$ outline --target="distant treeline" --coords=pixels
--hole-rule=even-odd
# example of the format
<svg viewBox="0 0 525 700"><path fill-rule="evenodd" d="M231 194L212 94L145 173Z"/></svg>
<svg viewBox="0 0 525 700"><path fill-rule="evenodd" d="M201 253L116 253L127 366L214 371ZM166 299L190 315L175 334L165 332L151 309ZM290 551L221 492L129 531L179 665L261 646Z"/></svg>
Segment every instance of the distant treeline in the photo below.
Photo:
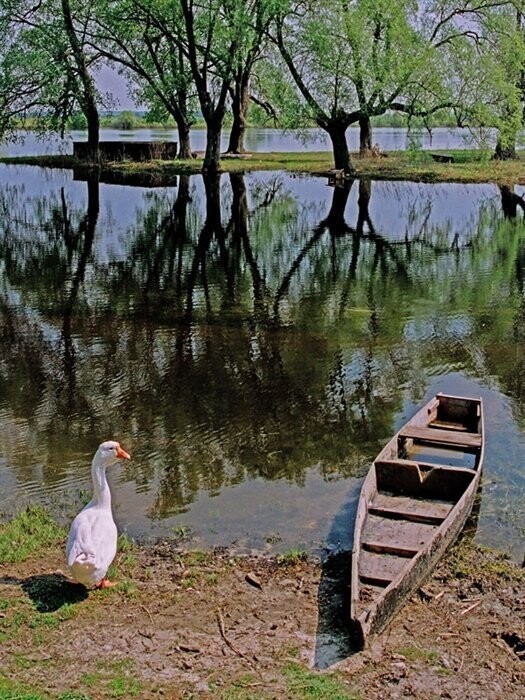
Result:
<svg viewBox="0 0 525 700"><path fill-rule="evenodd" d="M129 110L124 110L109 114L101 115L101 127L124 131L145 128L158 128L173 129L177 127L176 122L172 119L160 122L146 112ZM453 127L457 125L453 116L444 110L425 120L414 116L409 120L406 115L394 112L371 118L372 126L377 127L404 128L409 127L414 128ZM256 128L267 128L274 125L268 123L268 115L256 105L253 105L250 115L248 126ZM87 121L84 115L79 112L70 117L67 125L69 130L87 130ZM205 121L201 118L195 124L196 128L205 128ZM227 114L224 121L224 126L228 127L231 123L231 117ZM315 128L316 124L312 122L311 127Z"/></svg>

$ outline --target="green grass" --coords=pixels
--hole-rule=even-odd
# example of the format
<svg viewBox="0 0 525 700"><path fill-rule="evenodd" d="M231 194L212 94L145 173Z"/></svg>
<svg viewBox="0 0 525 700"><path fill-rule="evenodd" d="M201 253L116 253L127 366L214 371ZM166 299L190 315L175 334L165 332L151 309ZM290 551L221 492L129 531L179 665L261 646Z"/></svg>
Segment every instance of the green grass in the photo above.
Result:
<svg viewBox="0 0 525 700"><path fill-rule="evenodd" d="M351 154L357 177L372 177L378 179L404 179L431 182L482 182L513 183L524 177L525 169L525 154L521 151L517 160L503 161L491 161L492 152L479 149L448 149L444 152L454 155L455 163L434 163L429 153L420 149L384 153L384 157L361 157L357 154ZM220 167L223 172L242 172L268 170L297 172L324 175L334 167L331 152L317 152L306 150L299 152L253 152L250 158L222 158ZM104 169L115 173L147 175L156 179L161 183L163 179L181 174L201 173L202 158L183 161L161 161L135 162L127 161L105 164ZM70 168L74 167L89 170L89 167L70 156L0 157L0 162L26 164L48 167Z"/></svg>
<svg viewBox="0 0 525 700"><path fill-rule="evenodd" d="M48 695L44 695L37 691L26 685L0 676L0 700L46 700L50 697Z"/></svg>
<svg viewBox="0 0 525 700"><path fill-rule="evenodd" d="M139 694L142 687L141 683L136 679L128 677L118 677L110 680L107 685L109 698L132 698Z"/></svg>
<svg viewBox="0 0 525 700"><path fill-rule="evenodd" d="M397 650L397 653L403 656L408 660L412 662L419 661L423 661L428 663L436 661L438 657L438 653L434 650L423 649L419 647L415 646L409 646Z"/></svg>
<svg viewBox="0 0 525 700"><path fill-rule="evenodd" d="M186 567L197 566L207 564L212 561L212 554L198 550L190 550L182 555L182 560Z"/></svg>
<svg viewBox="0 0 525 700"><path fill-rule="evenodd" d="M480 581L490 580L501 581L509 581L520 580L525 583L525 569L518 569L508 555L479 545L474 545L461 539L452 549L449 554L450 568L454 577L459 578L473 577Z"/></svg>
<svg viewBox="0 0 525 700"><path fill-rule="evenodd" d="M15 518L0 527L0 564L23 562L32 555L37 554L46 548L59 542L67 536L65 530L57 524L41 506L29 506L18 514Z"/></svg>
<svg viewBox="0 0 525 700"><path fill-rule="evenodd" d="M307 552L301 549L290 549L290 550L281 554L277 556L277 564L285 566L292 566L296 565L301 562L307 560L308 556Z"/></svg>
<svg viewBox="0 0 525 700"><path fill-rule="evenodd" d="M81 685L89 689L99 697L110 698L132 698L138 695L142 689L142 684L133 674L133 663L127 659L121 660L107 660L99 662L97 671L83 674L79 680Z"/></svg>
<svg viewBox="0 0 525 700"><path fill-rule="evenodd" d="M356 696L352 695L339 678L333 674L312 672L298 664L290 664L285 667L284 672L286 681L287 691L286 697L295 700L357 700Z"/></svg>

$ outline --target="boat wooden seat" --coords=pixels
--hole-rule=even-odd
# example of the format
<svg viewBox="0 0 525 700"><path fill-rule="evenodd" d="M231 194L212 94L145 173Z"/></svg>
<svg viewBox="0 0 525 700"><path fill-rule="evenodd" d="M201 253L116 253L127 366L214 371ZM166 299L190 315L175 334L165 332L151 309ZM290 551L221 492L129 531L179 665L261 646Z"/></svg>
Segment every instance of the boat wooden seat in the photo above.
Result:
<svg viewBox="0 0 525 700"><path fill-rule="evenodd" d="M361 542L381 544L391 543L395 543L396 547L402 547L413 552L418 552L432 537L438 525L419 522L413 522L382 517L369 512L364 525Z"/></svg>
<svg viewBox="0 0 525 700"><path fill-rule="evenodd" d="M376 476L377 488L379 492L394 494L398 497L405 496L440 501L448 501L454 504L477 473L473 468L449 467L445 465L435 465L404 459L384 459L374 461Z"/></svg>
<svg viewBox="0 0 525 700"><path fill-rule="evenodd" d="M457 422L453 422L435 418L429 425L429 427L433 427L441 429L445 429L464 432L468 431L467 426L463 423Z"/></svg>
<svg viewBox="0 0 525 700"><path fill-rule="evenodd" d="M402 438L414 439L421 442L439 444L453 446L466 449L480 449L482 444L482 435L478 433L461 432L456 430L448 430L437 428L408 425L400 430L399 437Z"/></svg>
<svg viewBox="0 0 525 700"><path fill-rule="evenodd" d="M383 542L372 539L367 540L362 540L361 545L362 549L372 552L388 554L406 558L411 558L417 554L419 550L417 548L404 546L395 542Z"/></svg>
<svg viewBox="0 0 525 700"><path fill-rule="evenodd" d="M369 505L369 512L384 517L407 520L413 522L419 522L431 524L440 524L447 517L454 505L454 502L427 498L418 499L400 495L390 495L378 493Z"/></svg>
<svg viewBox="0 0 525 700"><path fill-rule="evenodd" d="M393 581L406 565L406 558L381 554L377 554L373 552L362 551L360 558L360 570L359 574L361 581L378 586L386 586Z"/></svg>

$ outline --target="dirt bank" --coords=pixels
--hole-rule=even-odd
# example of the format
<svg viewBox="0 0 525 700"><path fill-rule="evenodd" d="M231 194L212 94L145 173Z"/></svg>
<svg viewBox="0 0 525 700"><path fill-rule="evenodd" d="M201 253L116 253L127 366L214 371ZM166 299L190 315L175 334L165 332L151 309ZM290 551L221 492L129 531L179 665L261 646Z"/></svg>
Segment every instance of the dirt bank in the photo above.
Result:
<svg viewBox="0 0 525 700"><path fill-rule="evenodd" d="M494 552L482 551L465 542L453 550L432 577L369 650L355 653L345 624L348 556L338 555L322 565L291 555L279 560L236 556L229 552L180 552L165 542L150 548L129 547L118 555L116 570L119 586L108 590L88 592L70 584L59 570L64 567L61 547L55 546L44 556L34 557L21 564L3 565L0 574L0 698L60 698L70 700L109 698L207 698L411 698L522 699L525 682L525 571Z"/></svg>

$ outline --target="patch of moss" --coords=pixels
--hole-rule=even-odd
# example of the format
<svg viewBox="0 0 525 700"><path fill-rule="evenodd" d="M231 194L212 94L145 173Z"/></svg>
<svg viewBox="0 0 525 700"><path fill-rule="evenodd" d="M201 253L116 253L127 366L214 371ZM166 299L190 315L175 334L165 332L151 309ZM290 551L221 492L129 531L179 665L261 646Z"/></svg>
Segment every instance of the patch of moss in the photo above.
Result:
<svg viewBox="0 0 525 700"><path fill-rule="evenodd" d="M499 583L502 579L506 581L517 580L525 581L525 571L519 569L507 554L462 540L451 550L448 556L448 563L453 576L460 578L472 578L480 581L491 582L495 584Z"/></svg>
<svg viewBox="0 0 525 700"><path fill-rule="evenodd" d="M0 677L0 700L46 700L50 697L41 693L24 684L5 678Z"/></svg>
<svg viewBox="0 0 525 700"><path fill-rule="evenodd" d="M416 646L409 646L397 650L397 653L403 656L408 660L412 662L419 661L423 661L427 663L434 662L438 659L438 655L437 651L424 649Z"/></svg>
<svg viewBox="0 0 525 700"><path fill-rule="evenodd" d="M308 556L307 552L303 550L299 549L290 549L290 550L277 556L276 560L279 565L292 566L296 565L301 562L307 560Z"/></svg>

